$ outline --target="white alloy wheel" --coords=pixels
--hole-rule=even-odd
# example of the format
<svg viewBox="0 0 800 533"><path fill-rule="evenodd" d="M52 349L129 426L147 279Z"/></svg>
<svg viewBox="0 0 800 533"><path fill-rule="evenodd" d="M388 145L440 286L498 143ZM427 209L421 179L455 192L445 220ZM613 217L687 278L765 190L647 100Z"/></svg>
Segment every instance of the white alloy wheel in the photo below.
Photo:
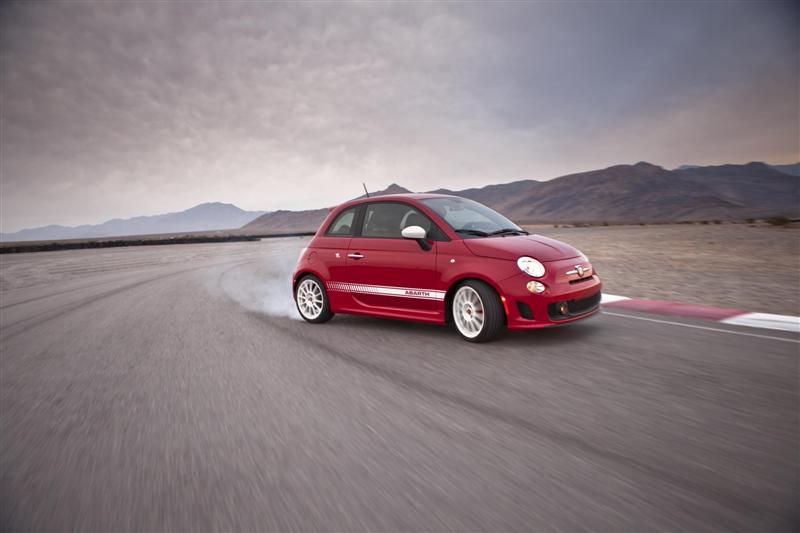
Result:
<svg viewBox="0 0 800 533"><path fill-rule="evenodd" d="M458 289L454 297L452 311L453 319L460 333L465 337L471 339L477 337L482 332L485 321L485 311L483 302L477 291L472 287L468 285L464 285Z"/></svg>
<svg viewBox="0 0 800 533"><path fill-rule="evenodd" d="M324 297L322 289L317 281L311 278L307 278L301 282L297 290L296 297L298 309L305 319L312 320L317 318L322 314L324 307Z"/></svg>

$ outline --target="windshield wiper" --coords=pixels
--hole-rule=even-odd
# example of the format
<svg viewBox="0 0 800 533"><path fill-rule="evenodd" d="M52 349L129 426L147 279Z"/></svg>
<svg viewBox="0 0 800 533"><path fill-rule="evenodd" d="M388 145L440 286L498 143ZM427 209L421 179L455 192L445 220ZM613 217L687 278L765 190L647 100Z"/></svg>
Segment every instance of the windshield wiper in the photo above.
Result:
<svg viewBox="0 0 800 533"><path fill-rule="evenodd" d="M490 233L489 235L493 236L498 235L517 234L521 234L528 235L529 233L525 230L514 228L504 228Z"/></svg>
<svg viewBox="0 0 800 533"><path fill-rule="evenodd" d="M462 229L455 229L455 232L478 236L485 237L489 235L489 233L480 230L470 229L460 228Z"/></svg>

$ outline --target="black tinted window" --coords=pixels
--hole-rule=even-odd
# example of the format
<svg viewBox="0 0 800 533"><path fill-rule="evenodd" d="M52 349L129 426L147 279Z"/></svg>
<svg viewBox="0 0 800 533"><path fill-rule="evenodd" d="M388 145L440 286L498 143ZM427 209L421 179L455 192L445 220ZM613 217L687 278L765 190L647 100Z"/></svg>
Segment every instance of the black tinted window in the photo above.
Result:
<svg viewBox="0 0 800 533"><path fill-rule="evenodd" d="M356 211L355 207L346 210L339 214L330 226L327 232L327 235L334 236L348 236L353 234Z"/></svg>
<svg viewBox="0 0 800 533"><path fill-rule="evenodd" d="M431 227L431 221L416 209L406 204L384 202L367 205L362 232L362 237L397 238L402 238L402 229L411 226L420 226L428 232Z"/></svg>

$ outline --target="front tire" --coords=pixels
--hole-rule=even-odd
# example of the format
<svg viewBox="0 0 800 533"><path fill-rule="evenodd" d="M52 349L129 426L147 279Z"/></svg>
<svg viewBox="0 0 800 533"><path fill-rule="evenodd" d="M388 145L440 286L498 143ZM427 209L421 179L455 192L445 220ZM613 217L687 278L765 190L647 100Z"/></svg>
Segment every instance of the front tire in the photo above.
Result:
<svg viewBox="0 0 800 533"><path fill-rule="evenodd" d="M466 341L479 343L491 340L499 334L503 326L503 319L504 315L501 302L495 291L486 283L476 280L469 280L460 285L456 291L451 304L452 318L457 330Z"/></svg>
<svg viewBox="0 0 800 533"><path fill-rule="evenodd" d="M306 275L301 278L296 287L295 294L295 300L297 308L302 318L311 323L321 323L326 322L331 319L334 315L331 311L328 296L324 285L316 276L310 275Z"/></svg>

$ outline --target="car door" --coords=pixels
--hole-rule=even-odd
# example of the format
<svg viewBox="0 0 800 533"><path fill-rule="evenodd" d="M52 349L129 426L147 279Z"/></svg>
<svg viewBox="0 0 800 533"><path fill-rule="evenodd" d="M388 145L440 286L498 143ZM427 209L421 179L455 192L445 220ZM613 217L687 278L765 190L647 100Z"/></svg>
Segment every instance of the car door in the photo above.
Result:
<svg viewBox="0 0 800 533"><path fill-rule="evenodd" d="M351 239L355 232L361 208L357 205L346 209L337 215L326 229L323 235L315 239L314 253L309 255L310 262L319 262L319 265L312 265L320 270L323 274L332 310L348 309L353 307L352 295L347 291L339 290L346 276L346 256Z"/></svg>
<svg viewBox="0 0 800 533"><path fill-rule="evenodd" d="M422 226L426 231L430 231L433 224L430 219L409 203L394 201L377 201L366 204L360 225L350 242L346 265L346 277L350 281L352 297L357 305L364 310L418 313L436 313L442 305L445 292L435 290L436 277L436 242L427 241L430 245L422 247L418 241L402 238L401 230L412 225Z"/></svg>

